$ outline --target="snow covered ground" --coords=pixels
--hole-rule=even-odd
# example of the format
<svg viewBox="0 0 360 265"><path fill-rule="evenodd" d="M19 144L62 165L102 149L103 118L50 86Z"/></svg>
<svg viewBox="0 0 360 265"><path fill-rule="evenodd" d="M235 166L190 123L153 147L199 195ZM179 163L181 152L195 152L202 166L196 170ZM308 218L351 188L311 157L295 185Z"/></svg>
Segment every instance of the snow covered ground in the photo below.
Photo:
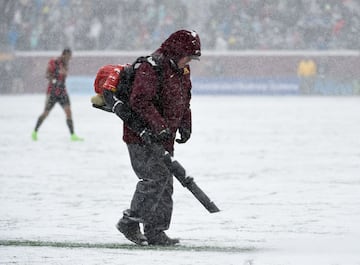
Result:
<svg viewBox="0 0 360 265"><path fill-rule="evenodd" d="M360 97L219 97L196 96L192 100L193 120L193 135L188 144L176 146L175 157L222 211L210 215L193 196L175 181L173 221L168 235L181 238L182 247L178 249L128 249L128 242L114 227L123 210L128 207L137 180L131 169L126 147L122 140L122 125L116 116L91 108L89 101L90 96L76 95L71 96L75 128L78 135L85 138L85 142L70 142L64 114L60 107L56 106L39 131L39 142L32 142L30 136L37 118L43 109L45 95L26 95L22 96L0 96L0 169L0 264L164 264L181 265L190 264L205 265L222 264L247 265L360 264Z"/></svg>

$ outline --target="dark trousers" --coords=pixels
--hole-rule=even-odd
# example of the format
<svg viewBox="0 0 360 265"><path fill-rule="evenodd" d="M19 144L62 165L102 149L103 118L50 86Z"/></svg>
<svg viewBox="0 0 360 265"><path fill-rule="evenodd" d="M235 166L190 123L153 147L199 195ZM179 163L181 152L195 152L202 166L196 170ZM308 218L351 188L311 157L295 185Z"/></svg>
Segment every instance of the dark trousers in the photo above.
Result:
<svg viewBox="0 0 360 265"><path fill-rule="evenodd" d="M173 206L172 196L173 192L173 177L163 160L164 149L160 146L155 144L150 145L128 144L128 148L132 167L134 171L139 179L131 203L131 212L141 220L144 224L144 231L145 235L167 230L170 225Z"/></svg>

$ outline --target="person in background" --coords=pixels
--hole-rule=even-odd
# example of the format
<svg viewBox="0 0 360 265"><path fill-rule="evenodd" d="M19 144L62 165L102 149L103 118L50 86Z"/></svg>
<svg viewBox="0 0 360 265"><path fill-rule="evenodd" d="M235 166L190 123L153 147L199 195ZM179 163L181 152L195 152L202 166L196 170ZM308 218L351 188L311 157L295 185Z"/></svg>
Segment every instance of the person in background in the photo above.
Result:
<svg viewBox="0 0 360 265"><path fill-rule="evenodd" d="M46 77L49 81L47 90L45 106L43 113L39 117L36 123L34 131L32 133L32 139L37 142L38 138L38 132L39 128L50 112L56 103L59 103L64 110L66 115L66 123L69 129L70 133L70 139L73 141L81 141L84 139L77 136L74 132L74 128L71 110L70 105L70 101L69 96L67 92L65 83L68 72L69 66L69 62L72 56L72 52L70 48L65 48L62 53L60 57L52 59L49 61L46 72Z"/></svg>
<svg viewBox="0 0 360 265"><path fill-rule="evenodd" d="M305 58L300 61L298 65L297 74L299 78L300 85L299 86L299 92L302 94L309 94L314 93L314 88L317 75L317 66L315 62L315 61L310 58Z"/></svg>
<svg viewBox="0 0 360 265"><path fill-rule="evenodd" d="M180 139L176 139L176 142L181 144L187 142L191 135L191 111L190 107L191 91L190 69L189 64L191 60L199 60L201 53L201 48L199 35L195 31L179 30L170 35L152 55L152 60L142 63L136 72L129 103L131 108L145 124L146 128L142 133L137 133L132 130L124 123L123 139L127 145L132 167L139 180L130 205L130 209L125 210L122 217L117 224L117 229L129 240L139 245L152 245L167 246L179 243L179 239L168 237L165 231L169 229L173 207L172 195L173 191L173 176L163 159L166 152L172 156L174 152L174 144L177 131L180 135ZM107 96L104 91L105 102L117 113L117 109L121 104L120 100L115 97ZM153 141L146 141L144 136L146 132L151 132ZM144 234L140 231L140 222L143 226ZM154 70L155 65L157 69L161 69L160 73Z"/></svg>

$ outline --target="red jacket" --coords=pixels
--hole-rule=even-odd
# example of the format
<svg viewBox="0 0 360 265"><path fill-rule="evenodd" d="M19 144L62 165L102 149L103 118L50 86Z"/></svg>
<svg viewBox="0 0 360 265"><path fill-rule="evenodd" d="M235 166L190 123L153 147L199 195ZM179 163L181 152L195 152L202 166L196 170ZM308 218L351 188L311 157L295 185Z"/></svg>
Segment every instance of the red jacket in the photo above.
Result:
<svg viewBox="0 0 360 265"><path fill-rule="evenodd" d="M130 105L133 110L138 113L147 124L150 129L156 134L165 128L169 128L174 136L171 139L163 143L164 148L172 154L174 147L174 142L176 131L180 128L191 130L191 112L190 108L191 90L190 70L189 65L183 69L176 68L178 67L171 63L170 59L165 58L162 63L163 79L163 83L160 92L158 87L159 81L158 75L149 63L143 63L137 70L130 98ZM124 126L123 140L128 144L137 143L142 143L140 138L128 128ZM156 98L159 93L159 104L156 104Z"/></svg>

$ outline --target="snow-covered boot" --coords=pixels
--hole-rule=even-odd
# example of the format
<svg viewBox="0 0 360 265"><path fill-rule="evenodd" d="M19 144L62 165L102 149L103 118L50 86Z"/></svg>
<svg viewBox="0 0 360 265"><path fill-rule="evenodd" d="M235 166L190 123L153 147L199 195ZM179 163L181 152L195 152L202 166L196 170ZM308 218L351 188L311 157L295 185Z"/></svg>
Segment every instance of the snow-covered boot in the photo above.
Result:
<svg viewBox="0 0 360 265"><path fill-rule="evenodd" d="M139 222L135 221L133 217L130 216L130 211L126 210L123 216L116 225L116 228L129 240L135 243L135 244L144 246L148 245L147 238L141 233L140 229Z"/></svg>

